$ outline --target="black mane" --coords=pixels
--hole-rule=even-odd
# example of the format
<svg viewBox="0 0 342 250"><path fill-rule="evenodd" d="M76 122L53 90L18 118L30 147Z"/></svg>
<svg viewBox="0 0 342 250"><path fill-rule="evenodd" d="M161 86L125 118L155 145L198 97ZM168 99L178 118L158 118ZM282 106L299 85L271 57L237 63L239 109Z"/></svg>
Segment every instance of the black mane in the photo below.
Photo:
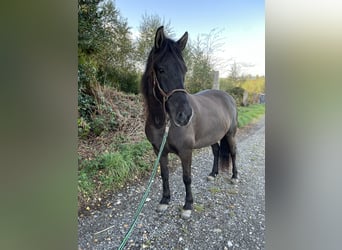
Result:
<svg viewBox="0 0 342 250"><path fill-rule="evenodd" d="M163 109L161 103L156 100L153 95L153 76L154 66L155 62L162 60L164 56L172 56L175 58L177 65L179 65L181 71L185 73L187 70L184 60L182 56L182 52L176 42L166 37L163 42L161 47L157 49L153 47L149 54L146 65L145 71L142 77L141 84L141 92L144 96L145 104L147 107L146 112L147 110L147 115L153 114L155 118L155 122L158 123L158 121L164 121L165 117Z"/></svg>

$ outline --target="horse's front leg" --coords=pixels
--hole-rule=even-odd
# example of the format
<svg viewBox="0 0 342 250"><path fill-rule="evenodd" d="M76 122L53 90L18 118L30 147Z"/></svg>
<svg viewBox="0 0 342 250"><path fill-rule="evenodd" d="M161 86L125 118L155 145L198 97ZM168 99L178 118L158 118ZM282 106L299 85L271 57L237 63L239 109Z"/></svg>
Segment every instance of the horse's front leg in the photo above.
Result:
<svg viewBox="0 0 342 250"><path fill-rule="evenodd" d="M163 193L162 198L158 207L158 211L162 211L161 212L166 210L170 201L170 197L169 178L168 160L168 156L167 152L165 155L164 152L160 159L160 164L162 181L163 185Z"/></svg>
<svg viewBox="0 0 342 250"><path fill-rule="evenodd" d="M184 203L182 214L181 213L182 218L186 219L190 218L192 209L193 207L193 200L191 188L191 180L192 182L191 175L191 168L192 156L192 152L191 150L187 150L183 152L179 154L179 155L181 159L183 172L183 180L185 187L186 194L185 201L185 205Z"/></svg>

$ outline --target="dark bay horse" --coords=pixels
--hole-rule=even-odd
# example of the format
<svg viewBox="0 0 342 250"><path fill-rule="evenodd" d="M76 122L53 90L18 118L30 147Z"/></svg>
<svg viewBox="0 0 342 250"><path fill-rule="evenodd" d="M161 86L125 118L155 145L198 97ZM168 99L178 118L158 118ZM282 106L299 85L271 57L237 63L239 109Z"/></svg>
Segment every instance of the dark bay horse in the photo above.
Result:
<svg viewBox="0 0 342 250"><path fill-rule="evenodd" d="M182 165L186 196L182 214L182 218L190 218L193 201L191 189L191 174L192 150L204 147L211 146L214 157L213 167L208 179L214 179L218 173L219 158L222 166L229 167L229 156L232 161L232 181L237 179L235 134L237 130L237 109L234 99L225 92L217 90L205 90L193 95L186 92L184 88L184 80L187 69L182 56L182 51L186 45L188 38L187 31L177 42L165 37L163 27L159 27L156 33L154 46L150 52L141 85L146 107L146 114L145 133L152 145L156 154L158 154L169 117L170 121L169 134L160 160L161 174L163 185L163 193L158 210L162 211L166 209L170 199L168 159L168 154L173 153L179 156Z"/></svg>

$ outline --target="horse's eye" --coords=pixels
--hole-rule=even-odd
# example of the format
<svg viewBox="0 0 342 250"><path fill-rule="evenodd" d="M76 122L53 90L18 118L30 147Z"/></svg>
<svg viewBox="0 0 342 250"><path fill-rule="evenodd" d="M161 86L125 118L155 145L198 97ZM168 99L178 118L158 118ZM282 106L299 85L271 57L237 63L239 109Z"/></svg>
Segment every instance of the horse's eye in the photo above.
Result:
<svg viewBox="0 0 342 250"><path fill-rule="evenodd" d="M158 69L159 73L164 73L164 71L165 73L164 68L160 68Z"/></svg>

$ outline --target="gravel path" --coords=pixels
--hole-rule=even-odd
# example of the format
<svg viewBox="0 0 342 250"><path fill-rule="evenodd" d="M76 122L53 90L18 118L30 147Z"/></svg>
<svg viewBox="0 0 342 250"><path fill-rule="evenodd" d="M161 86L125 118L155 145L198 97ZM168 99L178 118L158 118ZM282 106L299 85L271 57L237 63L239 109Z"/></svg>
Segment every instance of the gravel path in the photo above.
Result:
<svg viewBox="0 0 342 250"><path fill-rule="evenodd" d="M169 208L163 213L158 213L156 209L161 196L161 177L156 178L152 186L150 194L139 217L136 227L126 245L126 249L241 249L265 249L265 195L264 191L265 177L265 121L263 117L255 124L249 128L238 132L238 148L237 165L239 173L239 183L235 185L230 184L228 173L220 173L214 182L208 182L206 178L211 170L213 159L210 147L199 151L193 158L192 175L192 188L194 200L194 210L189 220L180 219L180 211L185 198L185 193L180 166L170 173L171 202ZM113 197L107 208L100 211L93 211L92 216L78 217L79 249L117 249L129 227L138 204L145 189L146 182L128 186ZM108 227L112 227L104 232L95 234Z"/></svg>

